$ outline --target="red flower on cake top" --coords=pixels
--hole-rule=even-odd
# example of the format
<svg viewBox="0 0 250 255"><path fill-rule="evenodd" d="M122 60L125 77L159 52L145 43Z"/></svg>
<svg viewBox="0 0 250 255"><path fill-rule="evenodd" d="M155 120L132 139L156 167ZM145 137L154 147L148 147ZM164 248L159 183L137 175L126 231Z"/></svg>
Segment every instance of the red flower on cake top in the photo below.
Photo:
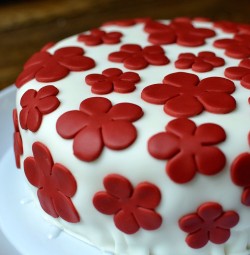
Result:
<svg viewBox="0 0 250 255"><path fill-rule="evenodd" d="M74 139L73 144L73 149L75 156L84 161L93 161L99 157L104 147L105 146L113 150L121 150L126 148L134 142L137 136L136 128L133 126L132 122L138 120L143 114L142 109L137 105L130 103L120 103L113 106L108 99L100 97L91 97L93 98L88 98L81 102L80 106L80 110L75 110L69 111L60 116L57 121L56 128L59 135L66 139Z"/></svg>
<svg viewBox="0 0 250 255"><path fill-rule="evenodd" d="M250 34L243 33L241 34L236 34L233 39L229 38L221 39L216 40L213 45L218 48L225 49L225 55L226 55L233 58L240 59L246 58L250 57Z"/></svg>
<svg viewBox="0 0 250 255"><path fill-rule="evenodd" d="M197 115L205 110L209 112L219 114L231 112L236 108L236 101L230 94L234 92L235 88L234 83L228 79L217 77L212 77L206 78L200 81L197 75L181 72L172 73L164 77L163 84L156 84L150 85L143 89L141 96L143 100L153 104L164 104L164 111L168 114L175 117L189 117Z"/></svg>
<svg viewBox="0 0 250 255"><path fill-rule="evenodd" d="M16 167L19 168L20 168L20 158L23 153L23 145L22 140L19 129L18 123L18 119L17 110L15 109L14 108L12 118L13 116L14 131L13 138L14 144L13 144L15 156Z"/></svg>
<svg viewBox="0 0 250 255"><path fill-rule="evenodd" d="M95 65L95 61L89 57L83 56L84 52L83 48L77 47L64 47L56 50L54 54L45 51L41 51L34 54L24 65L24 69L18 77L15 84L19 88L30 80L35 79L39 82L54 82L59 80L65 77L72 71L82 71L92 69Z"/></svg>
<svg viewBox="0 0 250 255"><path fill-rule="evenodd" d="M93 29L88 33L80 34L77 39L80 42L84 42L86 46L87 45L90 46L94 46L102 44L116 44L120 42L120 38L124 35L120 32L115 31L111 32L106 32L103 30L96 28L98 29Z"/></svg>
<svg viewBox="0 0 250 255"><path fill-rule="evenodd" d="M213 30L206 28L197 28L193 25L191 21L187 19L176 19L167 24L162 23L158 21L150 21L145 24L144 30L149 34L148 41L154 44L169 44L176 43L183 46L194 47L204 45L206 38L209 38L215 36L215 32Z"/></svg>
<svg viewBox="0 0 250 255"><path fill-rule="evenodd" d="M124 65L127 69L136 70L143 69L147 67L149 65L165 65L169 63L169 60L165 55L163 48L159 46L147 46L143 48L139 45L135 44L125 44L120 47L120 51L109 54L108 59L108 60L112 62L123 63Z"/></svg>
<svg viewBox="0 0 250 255"><path fill-rule="evenodd" d="M225 69L225 76L231 79L236 80L240 80L241 85L246 88L249 89L250 89L250 59L243 59L239 64L239 66L237 67L229 67Z"/></svg>
<svg viewBox="0 0 250 255"><path fill-rule="evenodd" d="M44 211L48 214L55 218L60 217L66 221L73 223L79 222L80 218L71 200L75 193L76 193L77 187L76 181L70 171L62 165L58 163L54 163L49 150L45 145L39 142L35 142L32 147L34 157L29 157L25 159L24 164L24 168L25 174L29 182L34 186L38 188L37 194L41 206Z"/></svg>
<svg viewBox="0 0 250 255"><path fill-rule="evenodd" d="M186 239L186 243L192 248L198 249L204 247L209 241L215 244L222 244L226 242L230 237L230 229L234 227L238 224L239 220L239 215L234 211L224 211L221 205L217 203L213 202L207 202L198 207L196 212L183 216L179 221L179 226L183 231L188 233Z"/></svg>
<svg viewBox="0 0 250 255"><path fill-rule="evenodd" d="M234 22L223 20L221 21L217 21L212 24L215 26L213 27L222 29L223 32L228 33L250 33L250 25L248 24L246 24Z"/></svg>
<svg viewBox="0 0 250 255"><path fill-rule="evenodd" d="M223 142L226 138L226 135L223 129L219 125L208 123L203 124L197 127L194 122L188 119L182 118L180 119L175 119L169 122L166 127L166 131L157 134L151 137L148 142L148 150L151 155L156 158L162 160L168 159L166 166L166 171L169 177L176 183L185 183L191 181L197 172L206 175L214 175L221 171L225 165L226 159L222 151L213 145Z"/></svg>
<svg viewBox="0 0 250 255"><path fill-rule="evenodd" d="M48 114L52 112L58 108L60 102L56 96L60 92L57 88L51 85L43 87L38 91L31 89L27 90L23 95L20 102L22 109L20 112L20 123L22 128L26 130L31 130L29 131L36 132L39 128L42 121L43 115Z"/></svg>
<svg viewBox="0 0 250 255"><path fill-rule="evenodd" d="M235 184L244 188L241 198L242 205L243 204L247 206L250 206L250 153L246 152L242 153L235 158L231 166L231 178L234 183Z"/></svg>
<svg viewBox="0 0 250 255"><path fill-rule="evenodd" d="M108 68L103 71L102 74L90 74L86 76L85 81L88 85L91 85L91 91L96 94L107 94L112 92L113 91L120 93L128 93L134 91L136 87L135 88L135 83L139 82L140 81L140 77L137 73L133 72L125 72L123 73L121 69L115 68Z"/></svg>
<svg viewBox="0 0 250 255"><path fill-rule="evenodd" d="M223 58L217 57L215 53L207 51L202 51L204 52L199 52L197 56L195 54L191 53L182 53L178 56L178 60L175 61L175 67L179 69L187 69L192 68L193 71L200 72L207 72L213 70L214 67L218 67L222 66L226 63L225 62Z"/></svg>
<svg viewBox="0 0 250 255"><path fill-rule="evenodd" d="M148 230L154 230L160 227L162 222L162 218L154 209L159 205L161 198L161 193L157 186L147 182L139 183L134 189L129 180L122 176L115 174L110 174L104 178L104 186L107 191L101 191L96 193L93 199L93 203L96 209L103 214L114 215L114 223L118 229L127 234L134 234L141 228Z"/></svg>

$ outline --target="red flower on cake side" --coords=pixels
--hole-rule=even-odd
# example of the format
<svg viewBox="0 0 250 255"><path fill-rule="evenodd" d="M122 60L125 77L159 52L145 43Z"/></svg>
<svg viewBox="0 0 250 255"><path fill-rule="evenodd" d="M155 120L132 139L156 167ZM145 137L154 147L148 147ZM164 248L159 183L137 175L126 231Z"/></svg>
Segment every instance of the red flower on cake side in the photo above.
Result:
<svg viewBox="0 0 250 255"><path fill-rule="evenodd" d="M114 223L118 229L127 234L134 234L141 228L148 230L153 230L157 229L161 226L162 220L161 216L154 209L159 205L161 198L160 190L153 184L146 182L139 183L134 189L130 182L130 181L121 175L111 174L104 178L104 186L107 191L100 191L96 193L93 199L93 203L96 209L103 214L114 215Z"/></svg>
<svg viewBox="0 0 250 255"><path fill-rule="evenodd" d="M234 92L235 86L233 82L227 79L219 77L209 77L200 81L197 75L183 72L177 72L165 76L163 80L163 84L156 84L150 85L143 89L141 96L144 101L154 104L164 104L164 111L168 114L175 117L189 117L197 115L205 110L212 113L223 114L233 111L236 107L236 101L230 94Z"/></svg>
<svg viewBox="0 0 250 255"><path fill-rule="evenodd" d="M107 32L103 30L96 28L98 29L93 29L88 33L80 34L77 38L78 41L80 42L84 42L86 46L87 45L90 46L94 46L102 44L115 44L119 43L121 38L124 35L120 32L115 31L111 32Z"/></svg>
<svg viewBox="0 0 250 255"><path fill-rule="evenodd" d="M225 140L226 136L224 129L217 124L207 123L201 125L197 127L193 121L183 118L175 119L169 122L166 127L164 132L159 133L151 137L148 142L148 152L154 157L161 160L168 160L166 167L166 172L173 181L177 183L185 183L191 181L197 172L206 175L215 175L223 169L225 165L226 159L222 151L218 147L213 146Z"/></svg>
<svg viewBox="0 0 250 255"><path fill-rule="evenodd" d="M49 85L42 88L38 91L31 89L27 90L23 95L20 101L22 108L20 112L20 123L22 128L26 130L31 130L29 131L36 132L39 128L42 121L43 115L48 114L52 112L58 108L60 102L56 96L60 92L57 88L51 85Z"/></svg>
<svg viewBox="0 0 250 255"><path fill-rule="evenodd" d="M206 51L202 51L204 52L199 52L197 56L195 54L191 53L182 53L178 56L178 60L175 61L175 67L179 69L187 69L192 68L193 71L200 72L207 72L213 70L214 67L218 67L222 66L226 63L225 62L223 58L217 57L215 53Z"/></svg>
<svg viewBox="0 0 250 255"><path fill-rule="evenodd" d="M137 73L133 72L125 72L123 73L121 69L115 68L108 68L103 71L102 74L90 74L85 77L85 82L89 85L91 85L91 91L96 94L107 94L112 92L113 91L120 93L128 93L134 91L136 87L135 88L135 83L139 82L140 81L140 77Z"/></svg>
<svg viewBox="0 0 250 255"><path fill-rule="evenodd" d="M247 206L250 206L250 153L246 152L242 153L235 158L231 166L231 178L234 184L244 188L241 198L242 205L243 204Z"/></svg>
<svg viewBox="0 0 250 255"><path fill-rule="evenodd" d="M35 79L39 82L54 82L64 78L72 71L83 71L91 69L95 66L95 61L89 57L83 56L84 52L83 48L77 47L65 47L57 50L52 54L43 50L34 54L24 65L24 69L18 77L15 84L19 88L30 80Z"/></svg>
<svg viewBox="0 0 250 255"><path fill-rule="evenodd" d="M17 111L18 110L14 109L12 114L14 127L13 142L14 151L15 157L16 167L19 168L20 168L20 158L23 153L23 145L22 140L19 129L18 122L18 116Z"/></svg>
<svg viewBox="0 0 250 255"><path fill-rule="evenodd" d="M77 211L72 203L71 198L76 193L77 187L76 181L70 171L62 165L58 163L54 163L52 157L48 148L43 144L39 142L35 142L32 147L34 157L29 157L25 159L24 164L24 171L27 178L30 183L34 186L38 188L37 194L41 206L44 211L48 214L55 218L60 217L66 221L73 223L79 222L80 218Z"/></svg>
<svg viewBox="0 0 250 255"><path fill-rule="evenodd" d="M250 57L250 34L242 33L238 34L237 34L232 38L219 39L215 41L214 41L213 45L217 48L225 49L225 55L226 55L233 58L240 59L246 58Z"/></svg>
<svg viewBox="0 0 250 255"><path fill-rule="evenodd" d="M57 121L56 128L59 135L66 139L74 139L73 144L73 150L76 157L84 161L93 161L99 157L104 147L105 146L113 150L121 150L126 148L134 142L137 136L137 132L132 123L133 122L141 118L143 111L139 106L131 103L120 103L113 106L108 99L100 97L94 97L83 100L80 105L80 109L69 111L60 116Z"/></svg>
<svg viewBox="0 0 250 255"><path fill-rule="evenodd" d="M241 85L246 88L249 89L250 89L250 59L243 59L239 64L239 66L225 68L225 76L228 78L235 80L240 80Z"/></svg>
<svg viewBox="0 0 250 255"><path fill-rule="evenodd" d="M239 216L237 212L233 211L224 211L221 205L217 203L213 202L207 202L198 207L196 212L188 214L182 217L179 221L179 226L184 232L188 233L186 238L186 242L191 248L198 249L204 247L209 241L215 244L222 244L226 242L230 237L230 229L234 227L238 224L239 220Z"/></svg>
<svg viewBox="0 0 250 255"><path fill-rule="evenodd" d="M176 43L183 46L191 47L195 47L200 46L205 44L205 40L216 35L214 31L210 29L206 28L197 28L192 24L191 20L185 19L176 19L167 24L157 21L150 21L146 23L144 28L145 32L149 33L148 42L155 44L169 44Z"/></svg>
<svg viewBox="0 0 250 255"><path fill-rule="evenodd" d="M169 63L169 60L165 55L163 48L159 46L147 46L143 48L140 45L136 44L125 44L120 47L120 51L111 53L109 54L108 59L109 61L119 63L123 63L124 65L127 69L136 70L143 69L147 67L149 65L165 65Z"/></svg>

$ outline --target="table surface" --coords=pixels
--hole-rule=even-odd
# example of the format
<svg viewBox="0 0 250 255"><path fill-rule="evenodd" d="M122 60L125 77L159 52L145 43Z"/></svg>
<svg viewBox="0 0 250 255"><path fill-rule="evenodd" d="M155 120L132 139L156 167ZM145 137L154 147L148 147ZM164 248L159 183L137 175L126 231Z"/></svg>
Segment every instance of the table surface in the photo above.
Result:
<svg viewBox="0 0 250 255"><path fill-rule="evenodd" d="M231 0L130 0L125 1L115 0L27 0L2 0L0 3L0 90L14 83L15 79L22 69L24 63L32 53L38 51L42 46L48 42L56 42L68 36L97 27L101 24L106 21L117 19L137 17L150 17L160 19L169 19L182 16L197 17L208 17L214 20L230 20L240 22L250 23L250 4L249 0L241 0L239 1Z"/></svg>

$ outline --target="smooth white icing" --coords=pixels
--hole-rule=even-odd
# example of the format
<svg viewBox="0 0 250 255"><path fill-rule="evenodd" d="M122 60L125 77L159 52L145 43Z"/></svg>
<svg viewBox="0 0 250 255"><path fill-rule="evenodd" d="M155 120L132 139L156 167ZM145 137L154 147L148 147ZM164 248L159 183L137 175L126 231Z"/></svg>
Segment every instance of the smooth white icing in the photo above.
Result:
<svg viewBox="0 0 250 255"><path fill-rule="evenodd" d="M91 94L91 87L85 84L84 80L86 75L93 73L101 73L105 68L116 67L124 71L129 71L121 64L107 61L107 57L111 52L118 51L121 45L127 43L135 43L145 46L150 44L147 40L147 34L143 32L143 25L139 24L131 27L106 26L101 29L108 31L121 31L123 36L119 44L111 45L87 46L81 42L77 42L77 34L58 43L47 51L52 53L57 49L67 46L76 46L84 48L86 56L92 57L96 62L96 67L90 70L82 72L72 72L65 78L56 82L41 83L33 79L20 88L17 93L17 111L21 111L20 100L25 91L32 88L37 90L51 83L60 90L58 97L61 102L60 107L53 112L43 117L42 124L38 131L34 133L20 129L23 141L24 153L21 158L22 165L25 158L33 155L31 146L34 142L40 141L49 148L54 161L62 164L71 171L77 182L77 191L72 200L81 218L79 223L69 223L60 218L55 219L44 213L47 220L80 239L97 246L103 250L110 251L120 255L212 255L246 255L250 253L247 247L250 243L250 209L240 203L242 188L234 185L230 177L230 166L233 160L238 154L249 150L247 136L250 128L249 107L247 100L250 95L249 91L242 87L239 82L235 82L236 90L233 95L237 102L237 109L231 113L222 115L205 112L195 117L191 118L197 125L209 122L215 123L223 127L227 135L227 140L217 146L225 153L227 162L224 170L218 174L208 177L197 173L193 180L185 184L177 184L170 180L165 171L166 161L156 159L149 155L147 148L147 141L153 135L163 131L165 126L173 117L169 116L163 112L163 105L154 105L141 100L141 91L148 85L161 82L165 75L181 70L174 68L174 62L180 53L187 52L213 51L220 57L225 59L226 65L205 73L197 73L189 69L184 71L198 75L200 79L213 76L224 77L224 68L231 66L237 66L240 61L225 56L224 50L215 48L212 45L214 40L233 36L216 29L217 36L206 40L206 44L199 47L185 47L174 44L162 46L167 56L170 60L170 64L163 66L153 66L137 71L141 78L141 82L136 85L136 89L133 93L121 94L114 92L104 96L114 104L121 102L130 102L141 106L144 112L144 117L133 123L138 132L138 136L133 145L124 150L116 151L105 148L98 159L90 163L78 160L73 154L72 146L73 140L65 140L58 135L55 127L58 117L69 110L78 109L81 102L86 98L98 95ZM136 234L126 235L115 227L112 216L105 215L97 211L92 204L92 198L97 191L104 190L103 183L103 178L110 173L118 173L129 179L134 186L143 181L148 181L158 186L161 191L162 198L157 210L163 218L163 223L159 229L152 231L141 229ZM220 203L224 210L235 210L240 216L240 223L231 230L231 237L225 244L217 245L210 242L204 247L196 250L189 247L185 241L186 234L178 227L178 220L183 216L196 210L198 206L207 201L212 201ZM36 193L37 188L28 183L34 196L35 202L40 206ZM196 22L194 26L212 28L212 23Z"/></svg>

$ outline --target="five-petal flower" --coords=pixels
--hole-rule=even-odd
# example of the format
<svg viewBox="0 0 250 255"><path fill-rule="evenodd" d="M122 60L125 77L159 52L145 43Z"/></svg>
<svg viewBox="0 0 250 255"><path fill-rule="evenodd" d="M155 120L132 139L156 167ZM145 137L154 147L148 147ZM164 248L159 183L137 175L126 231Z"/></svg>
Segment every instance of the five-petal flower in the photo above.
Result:
<svg viewBox="0 0 250 255"><path fill-rule="evenodd" d="M228 78L235 80L240 80L241 85L246 88L249 89L250 89L250 59L243 59L239 64L239 66L229 67L225 69L225 76Z"/></svg>
<svg viewBox="0 0 250 255"><path fill-rule="evenodd" d="M201 125L197 127L193 121L183 118L175 119L169 122L166 127L166 131L157 134L151 137L148 142L148 150L151 155L156 158L162 160L168 159L168 163L166 165L166 171L169 177L176 183L185 183L191 181L197 172L206 175L214 175L221 171L225 165L226 159L223 153L219 148L212 146L225 140L226 136L224 129L217 124L207 123Z"/></svg>
<svg viewBox="0 0 250 255"><path fill-rule="evenodd" d="M231 166L231 178L234 183L239 186L244 187L243 194L242 192L241 200L242 204L247 205L245 206L250 206L250 153L246 152L242 153L235 158Z"/></svg>
<svg viewBox="0 0 250 255"><path fill-rule="evenodd" d="M18 122L18 118L17 109L14 109L12 114L14 127L13 142L14 151L15 157L16 167L19 168L20 168L20 157L23 153L23 146L22 139L20 134Z"/></svg>
<svg viewBox="0 0 250 255"><path fill-rule="evenodd" d="M198 115L204 110L213 113L227 113L233 111L236 107L236 101L230 94L234 92L235 86L233 82L227 79L219 77L212 77L206 78L200 81L197 75L181 72L172 73L164 77L163 84L154 84L144 88L141 95L142 99L150 103L157 104L164 104L164 111L168 114L175 117L188 117Z"/></svg>
<svg viewBox="0 0 250 255"><path fill-rule="evenodd" d="M185 69L192 68L193 71L200 72L206 72L211 71L214 67L218 67L222 66L226 63L225 62L223 58L217 57L215 53L207 51L208 52L203 51L205 52L199 52L197 56L195 54L191 53L182 53L178 56L178 60L175 61L175 67L179 69Z"/></svg>
<svg viewBox="0 0 250 255"><path fill-rule="evenodd" d="M71 198L76 193L77 187L76 181L70 171L62 165L58 163L54 163L52 157L48 148L43 144L39 142L35 142L32 147L34 157L29 157L25 159L24 164L24 171L27 178L30 183L34 186L38 188L37 194L41 206L44 211L48 214L55 218L60 217L66 221L73 223L79 222L80 218L77 211L72 203Z"/></svg>
<svg viewBox="0 0 250 255"><path fill-rule="evenodd" d="M120 51L111 53L109 54L108 59L113 62L121 63L125 64L124 65L127 69L136 70L142 69L146 68L149 64L154 65L165 65L169 63L169 59L165 56L163 48L157 45L153 46L147 46L143 48L140 45L136 44L125 44L120 47Z"/></svg>
<svg viewBox="0 0 250 255"><path fill-rule="evenodd" d="M84 52L83 48L77 47L66 47L57 49L53 55L44 50L36 53L24 64L24 69L18 77L15 83L18 88L34 78L40 82L52 82L57 81L65 77L72 71L83 71L91 69L95 66L95 61L89 57L83 56Z"/></svg>
<svg viewBox="0 0 250 255"><path fill-rule="evenodd" d="M137 73L133 72L125 72L123 73L121 69L115 68L108 68L103 71L102 74L90 74L85 77L85 82L89 85L91 85L91 91L96 94L107 94L112 92L113 91L121 93L128 93L134 91L136 87L135 88L135 83L139 82L140 81L140 77Z"/></svg>
<svg viewBox="0 0 250 255"><path fill-rule="evenodd" d="M119 43L122 36L123 36L121 32L114 31L112 32L105 32L104 30L98 29L93 29L88 33L80 34L77 39L80 42L84 42L86 46L87 45L90 46L94 46L102 44L115 44Z"/></svg>
<svg viewBox="0 0 250 255"><path fill-rule="evenodd" d="M217 203L213 202L207 202L198 207L196 212L188 214L182 217L179 221L179 225L182 230L188 234L186 238L186 242L191 248L198 249L204 247L209 241L215 244L222 244L226 242L230 237L230 229L234 227L238 224L239 220L239 215L234 211L224 211L221 205Z"/></svg>
<svg viewBox="0 0 250 255"><path fill-rule="evenodd" d="M110 174L104 178L104 186L107 191L100 191L95 194L93 199L93 203L96 209L103 214L114 215L114 223L118 229L127 234L134 234L141 228L148 230L154 230L160 227L162 222L162 218L154 209L159 205L161 198L161 193L157 186L148 182L139 183L134 189L133 187L128 179L120 175L114 174Z"/></svg>
<svg viewBox="0 0 250 255"><path fill-rule="evenodd" d="M58 108L60 102L56 96L60 92L57 88L51 85L43 87L38 91L31 89L27 90L23 95L20 102L22 109L20 112L20 123L22 128L26 130L31 130L29 131L36 132L39 128L42 121L43 115L48 114L52 112Z"/></svg>
<svg viewBox="0 0 250 255"><path fill-rule="evenodd" d="M93 98L88 98L81 102L80 106L80 110L72 110L61 115L57 121L56 128L59 135L66 139L74 139L73 144L73 149L75 156L84 161L92 161L98 158L102 151L104 146L105 146L113 150L121 150L126 148L134 142L137 136L136 128L133 126L132 122L138 120L143 114L141 107L131 103L120 103L113 106L108 99L100 97L91 97Z"/></svg>

